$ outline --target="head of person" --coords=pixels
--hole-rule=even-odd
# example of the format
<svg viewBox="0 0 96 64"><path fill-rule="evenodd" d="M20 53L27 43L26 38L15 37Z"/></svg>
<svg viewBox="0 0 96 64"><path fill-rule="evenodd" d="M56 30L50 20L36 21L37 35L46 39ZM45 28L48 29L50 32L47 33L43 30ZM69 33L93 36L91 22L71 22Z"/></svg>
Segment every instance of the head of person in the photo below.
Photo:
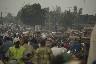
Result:
<svg viewBox="0 0 96 64"><path fill-rule="evenodd" d="M24 44L26 39L24 38L26 37L21 37L20 40L20 45L23 45Z"/></svg>
<svg viewBox="0 0 96 64"><path fill-rule="evenodd" d="M19 48L20 46L20 41L16 41L18 42L14 42L15 48Z"/></svg>
<svg viewBox="0 0 96 64"><path fill-rule="evenodd" d="M47 47L51 47L53 42L52 41L50 38L48 39L46 39L46 45Z"/></svg>
<svg viewBox="0 0 96 64"><path fill-rule="evenodd" d="M57 43L53 43L55 44L52 44L52 47L57 47Z"/></svg>
<svg viewBox="0 0 96 64"><path fill-rule="evenodd" d="M24 43L22 44L28 44L28 39L24 39Z"/></svg>
<svg viewBox="0 0 96 64"><path fill-rule="evenodd" d="M19 48L20 46L20 40L17 38L15 38L13 42L15 47L15 48Z"/></svg>
<svg viewBox="0 0 96 64"><path fill-rule="evenodd" d="M45 47L46 45L46 40L41 40L40 45L40 47Z"/></svg>

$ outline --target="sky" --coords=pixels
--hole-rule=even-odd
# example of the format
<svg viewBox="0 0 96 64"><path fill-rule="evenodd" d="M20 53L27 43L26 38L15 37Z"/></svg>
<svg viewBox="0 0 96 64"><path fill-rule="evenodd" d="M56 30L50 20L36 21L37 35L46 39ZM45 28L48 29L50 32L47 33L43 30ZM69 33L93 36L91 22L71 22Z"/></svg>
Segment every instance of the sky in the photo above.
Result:
<svg viewBox="0 0 96 64"><path fill-rule="evenodd" d="M55 6L60 6L62 11L62 12L66 10L67 9L68 11L69 7L72 11L74 9L72 7L76 5L78 8L83 8L83 14L91 14L91 15L96 13L96 0L0 0L0 13L2 11L3 12L3 16L6 16L8 12L12 13L14 17L15 16L16 16L18 12L25 4L29 4L40 3L42 8L48 7L51 9L49 10L53 10L57 7Z"/></svg>

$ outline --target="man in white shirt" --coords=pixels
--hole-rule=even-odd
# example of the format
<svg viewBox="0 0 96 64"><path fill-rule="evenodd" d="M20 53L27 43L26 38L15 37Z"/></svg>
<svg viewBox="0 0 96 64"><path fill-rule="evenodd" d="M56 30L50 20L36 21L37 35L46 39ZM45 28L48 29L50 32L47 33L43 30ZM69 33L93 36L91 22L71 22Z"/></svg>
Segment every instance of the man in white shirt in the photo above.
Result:
<svg viewBox="0 0 96 64"><path fill-rule="evenodd" d="M53 59L52 64L61 64L65 61L63 61L64 57L63 59L64 52L68 51L63 47L59 48L58 47L55 43L54 45L51 49L53 53L54 58Z"/></svg>
<svg viewBox="0 0 96 64"><path fill-rule="evenodd" d="M60 55L67 51L66 49L62 47L61 48L57 48L59 47L55 44L54 45L51 49L53 53L54 56Z"/></svg>

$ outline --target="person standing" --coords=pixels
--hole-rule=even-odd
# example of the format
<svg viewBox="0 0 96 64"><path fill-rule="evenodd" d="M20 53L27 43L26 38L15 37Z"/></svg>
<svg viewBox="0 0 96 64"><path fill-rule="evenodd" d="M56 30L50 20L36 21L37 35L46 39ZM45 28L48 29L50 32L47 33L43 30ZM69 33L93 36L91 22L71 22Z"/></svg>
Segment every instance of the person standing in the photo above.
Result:
<svg viewBox="0 0 96 64"><path fill-rule="evenodd" d="M55 43L51 49L53 53L53 57L54 55L52 62L52 64L62 64L63 62L63 56L64 52L66 52L68 50L64 48L62 44L62 47L60 48L59 49L56 43Z"/></svg>
<svg viewBox="0 0 96 64"><path fill-rule="evenodd" d="M24 64L23 59L24 54L25 52L25 48L21 46L20 47L20 43L19 39L15 39L14 41L14 45L11 47L9 49L7 53L7 55L9 58L9 64Z"/></svg>
<svg viewBox="0 0 96 64"><path fill-rule="evenodd" d="M40 46L36 51L36 56L37 64L51 64L51 62L53 55L51 48L47 47L46 44L46 40L42 40L40 44Z"/></svg>

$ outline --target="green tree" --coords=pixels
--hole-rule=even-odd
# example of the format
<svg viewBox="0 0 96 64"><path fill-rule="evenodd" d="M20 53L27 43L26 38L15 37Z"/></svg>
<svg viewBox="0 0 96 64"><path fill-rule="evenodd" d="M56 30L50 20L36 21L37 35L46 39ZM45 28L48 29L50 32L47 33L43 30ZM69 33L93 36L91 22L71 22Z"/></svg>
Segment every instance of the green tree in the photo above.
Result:
<svg viewBox="0 0 96 64"><path fill-rule="evenodd" d="M42 25L45 19L44 17L45 15L45 10L43 9L41 9L41 5L40 4L36 4L36 3L32 5L26 5L19 11L17 15L24 24L31 25Z"/></svg>
<svg viewBox="0 0 96 64"><path fill-rule="evenodd" d="M14 15L13 17L11 13L8 13L6 17L5 15L4 22L9 23L13 22L12 23L15 21L14 20Z"/></svg>
<svg viewBox="0 0 96 64"><path fill-rule="evenodd" d="M68 27L72 26L73 21L74 17L74 16L73 12L70 12L70 9L69 11L65 11L63 14L60 22L61 24L62 25L67 28Z"/></svg>

